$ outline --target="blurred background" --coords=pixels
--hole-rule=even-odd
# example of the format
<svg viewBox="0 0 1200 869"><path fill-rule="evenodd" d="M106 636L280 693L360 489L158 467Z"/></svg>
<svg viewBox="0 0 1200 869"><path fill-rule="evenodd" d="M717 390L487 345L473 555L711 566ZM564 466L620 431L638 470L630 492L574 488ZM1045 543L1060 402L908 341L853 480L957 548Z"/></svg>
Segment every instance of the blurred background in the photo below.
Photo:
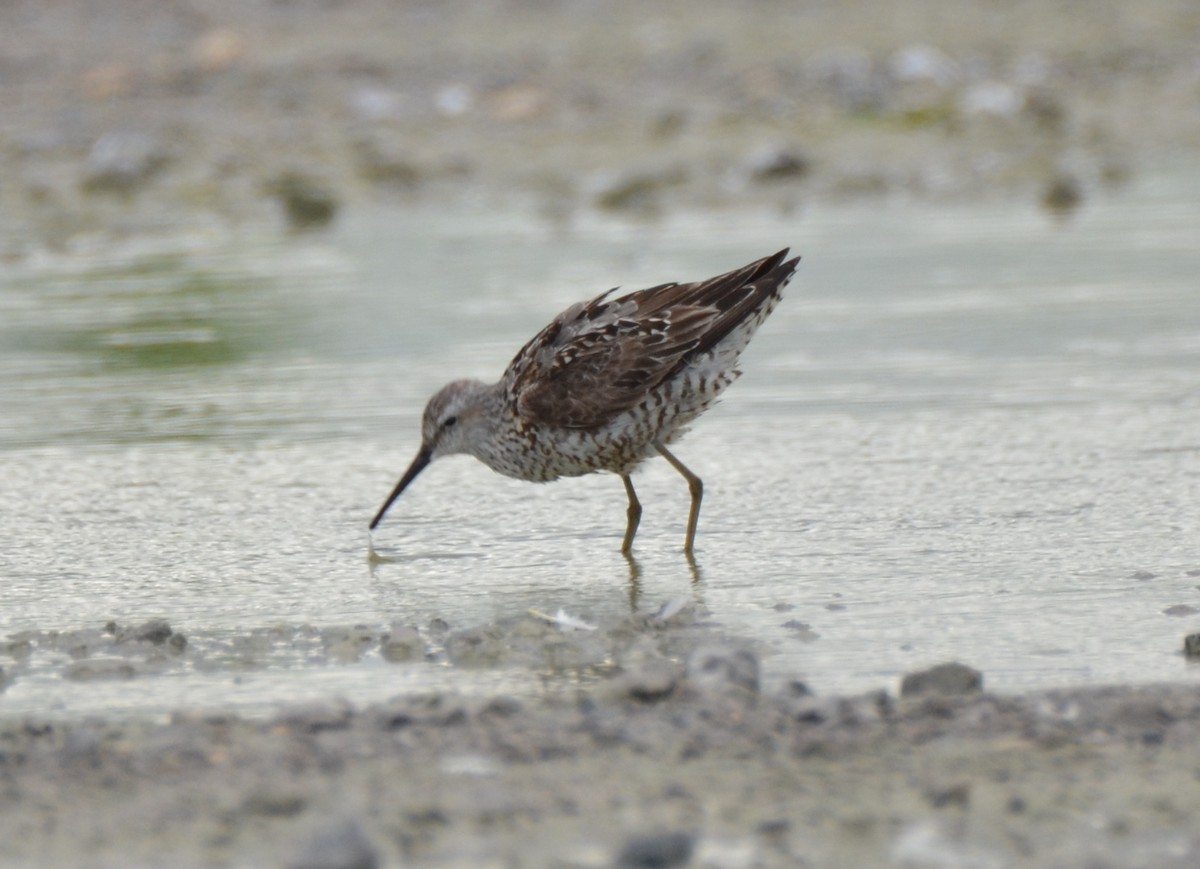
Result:
<svg viewBox="0 0 1200 869"><path fill-rule="evenodd" d="M765 205L791 210L817 197L963 197L1004 191L1065 211L1152 163L1194 152L1200 137L1200 10L1190 1L1035 0L759 2L734 6L704 2L385 2L381 0L262 0L253 3L132 0L106 5L9 1L0 12L1 253L10 260L43 246L63 250L90 233L215 229L279 219L294 227L323 225L343 209L379 199L524 203L560 220L587 209L642 213L685 206Z"/></svg>

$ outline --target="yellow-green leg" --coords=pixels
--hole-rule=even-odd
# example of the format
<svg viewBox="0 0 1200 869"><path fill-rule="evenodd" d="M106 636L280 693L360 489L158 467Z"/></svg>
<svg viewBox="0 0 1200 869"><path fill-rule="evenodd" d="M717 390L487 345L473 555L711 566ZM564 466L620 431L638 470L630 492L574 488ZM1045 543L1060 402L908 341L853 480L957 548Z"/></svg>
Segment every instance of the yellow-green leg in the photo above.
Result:
<svg viewBox="0 0 1200 869"><path fill-rule="evenodd" d="M701 479L692 472L661 443L654 443L655 449L687 480L691 497L691 503L686 533L684 551L688 556L692 555L700 508L703 492L703 485Z"/></svg>
<svg viewBox="0 0 1200 869"><path fill-rule="evenodd" d="M628 497L627 526L621 549L622 553L628 554L631 550L633 540L640 522L642 507L634 489L630 476L626 474L620 474Z"/></svg>

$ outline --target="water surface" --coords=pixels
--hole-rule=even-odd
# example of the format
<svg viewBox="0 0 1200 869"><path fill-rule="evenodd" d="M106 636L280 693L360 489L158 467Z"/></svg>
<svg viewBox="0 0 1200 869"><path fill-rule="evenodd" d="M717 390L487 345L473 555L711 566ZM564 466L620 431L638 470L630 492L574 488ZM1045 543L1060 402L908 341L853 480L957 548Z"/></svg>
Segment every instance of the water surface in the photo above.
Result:
<svg viewBox="0 0 1200 869"><path fill-rule="evenodd" d="M717 632L754 641L768 681L799 677L820 692L894 688L898 674L951 658L979 666L994 689L1197 678L1178 652L1200 609L1200 290L1200 175L1153 174L1090 202L1070 221L1058 222L1020 202L944 206L898 202L815 206L789 215L716 212L642 223L580 215L565 225L501 211L441 212L427 207L349 216L330 237L286 241L184 239L142 250L82 251L9 267L0 276L0 451L6 494L0 502L0 638L162 618L213 657L275 627L492 622L534 608L608 622L681 596L698 601ZM620 480L608 474L538 486L501 478L465 456L434 464L393 508L369 551L365 524L415 452L423 401L448 378L496 378L520 345L564 306L617 283L630 288L721 272L786 245L805 255L797 281L744 357L745 375L675 450L706 482L695 573L679 552L688 505L685 483L663 462L649 463L636 480L645 511L637 543L637 585L618 550L626 508ZM0 697L0 714L149 711L206 703L259 708L287 700L341 696L359 702L422 689L540 690L538 673L387 664L376 653L344 665L294 639L265 643L254 667L171 668L124 682L63 680L61 656L0 657L12 680Z"/></svg>

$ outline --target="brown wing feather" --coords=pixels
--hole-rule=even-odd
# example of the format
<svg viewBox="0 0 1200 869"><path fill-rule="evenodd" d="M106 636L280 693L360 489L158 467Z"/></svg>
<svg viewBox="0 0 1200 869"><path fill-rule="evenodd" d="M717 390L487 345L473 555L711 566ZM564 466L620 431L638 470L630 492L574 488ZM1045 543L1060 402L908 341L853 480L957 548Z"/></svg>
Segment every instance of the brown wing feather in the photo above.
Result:
<svg viewBox="0 0 1200 869"><path fill-rule="evenodd" d="M782 285L794 270L795 260L780 267L787 250L709 280L688 284L665 284L609 300L610 291L566 310L529 342L516 356L505 375L507 390L517 412L534 423L567 428L595 428L635 406L647 392L677 373L693 356L711 349Z"/></svg>

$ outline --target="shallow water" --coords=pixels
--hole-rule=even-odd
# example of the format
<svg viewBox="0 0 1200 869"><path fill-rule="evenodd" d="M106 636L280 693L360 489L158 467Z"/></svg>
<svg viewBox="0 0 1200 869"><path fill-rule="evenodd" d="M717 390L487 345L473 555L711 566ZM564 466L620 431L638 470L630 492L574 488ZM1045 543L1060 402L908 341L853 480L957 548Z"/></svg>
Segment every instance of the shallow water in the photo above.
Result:
<svg viewBox="0 0 1200 869"><path fill-rule="evenodd" d="M682 596L701 603L715 632L754 639L768 681L799 677L820 692L894 688L898 674L951 658L982 668L991 689L1197 679L1178 651L1200 615L1167 616L1169 606L1200 607L1200 288L1200 175L1174 172L1142 177L1059 223L1021 202L953 206L878 202L815 207L789 215L714 212L643 223L580 215L565 225L493 211L446 213L423 208L350 217L329 237L272 244L196 237L155 249L86 250L8 268L0 274L0 451L6 485L0 505L0 638L166 618L212 666L169 667L128 680L64 680L61 651L0 655L11 681L0 697L0 714L162 712L181 705L233 705L253 711L287 700L339 697L362 701L429 689L540 691L538 672L387 663L375 652L341 665L304 640L308 626L426 624L439 617L456 629L558 607L602 625ZM636 582L618 549L626 505L619 481L608 474L538 486L501 478L467 457L434 464L393 508L369 551L366 523L414 453L425 398L453 376L496 377L522 342L565 305L605 288L705 277L788 244L806 257L786 299L744 355L744 376L675 450L706 482L695 573L680 553L687 487L664 462L648 463L637 482L645 512L636 547Z"/></svg>

